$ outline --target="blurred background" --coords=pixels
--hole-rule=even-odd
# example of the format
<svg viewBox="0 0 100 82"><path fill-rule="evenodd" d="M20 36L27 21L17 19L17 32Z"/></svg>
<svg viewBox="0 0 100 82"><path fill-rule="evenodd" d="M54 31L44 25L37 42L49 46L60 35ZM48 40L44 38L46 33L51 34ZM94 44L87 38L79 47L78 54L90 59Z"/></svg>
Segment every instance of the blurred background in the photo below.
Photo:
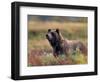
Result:
<svg viewBox="0 0 100 82"><path fill-rule="evenodd" d="M67 64L80 64L87 63L87 58L85 57L84 59L83 54L80 58L80 55L76 55L75 57L72 57L76 60L74 61L73 62L70 58L66 60L69 60L67 61L63 61L64 62L62 63L57 62L59 61L62 62L61 60L66 57L64 57L59 59L57 59L55 59L52 54L52 48L49 43L45 36L49 28L50 29L57 29L57 27L60 31L62 35L65 39L74 40L78 40L82 41L86 46L87 44L87 32L88 18L86 17L81 17L65 16L49 16L43 15L45 16L41 15L28 15L27 19L28 23L28 66L41 65L50 65ZM76 61L77 59L79 61Z"/></svg>

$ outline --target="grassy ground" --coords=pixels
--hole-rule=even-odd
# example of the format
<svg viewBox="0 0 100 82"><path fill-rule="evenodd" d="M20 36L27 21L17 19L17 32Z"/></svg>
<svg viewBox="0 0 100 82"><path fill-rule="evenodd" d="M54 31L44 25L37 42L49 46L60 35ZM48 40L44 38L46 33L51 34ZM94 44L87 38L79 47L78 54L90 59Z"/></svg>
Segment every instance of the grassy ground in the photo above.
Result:
<svg viewBox="0 0 100 82"><path fill-rule="evenodd" d="M35 66L33 65L38 66L42 66L55 65L68 65L81 64L87 64L87 56L83 56L85 55L80 53L80 55L78 52L67 57L67 56L63 54L64 55L60 55L56 58L54 57L52 53L44 53L40 51L42 53L39 53L39 50L37 54L36 51L35 52L36 54L32 54L32 52L29 56L29 61L28 66ZM40 55L37 55L38 54Z"/></svg>
<svg viewBox="0 0 100 82"><path fill-rule="evenodd" d="M76 53L75 54L71 54L69 55L71 56L67 57L63 54L60 56L56 58L54 57L52 53L52 49L50 45L45 36L47 32L47 31L49 28L54 29L59 28L61 33L65 39L74 40L78 40L82 41L86 46L87 44L87 23L85 22L65 22L49 21L28 21L28 66L36 66L57 65L62 65L67 64L65 65L78 64L86 64L87 62L87 56L76 51Z"/></svg>

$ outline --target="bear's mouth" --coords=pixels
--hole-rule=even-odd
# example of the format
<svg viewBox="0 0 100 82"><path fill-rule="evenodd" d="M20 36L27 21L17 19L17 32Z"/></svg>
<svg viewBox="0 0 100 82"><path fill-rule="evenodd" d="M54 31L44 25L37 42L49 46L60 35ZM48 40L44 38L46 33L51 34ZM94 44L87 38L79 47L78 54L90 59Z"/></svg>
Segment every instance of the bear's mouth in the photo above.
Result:
<svg viewBox="0 0 100 82"><path fill-rule="evenodd" d="M47 38L49 42L53 48L58 47L60 43L58 42L60 41L54 40L50 40L52 39Z"/></svg>
<svg viewBox="0 0 100 82"><path fill-rule="evenodd" d="M60 45L60 41L59 36L56 35L56 33L51 32L46 34L46 38L49 42L52 47L54 48L59 46Z"/></svg>

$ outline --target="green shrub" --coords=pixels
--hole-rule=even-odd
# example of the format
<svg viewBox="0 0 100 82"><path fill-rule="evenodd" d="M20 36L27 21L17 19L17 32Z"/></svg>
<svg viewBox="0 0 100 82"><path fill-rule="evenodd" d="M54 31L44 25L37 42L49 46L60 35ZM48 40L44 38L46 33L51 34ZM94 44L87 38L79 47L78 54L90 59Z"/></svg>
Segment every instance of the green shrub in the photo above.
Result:
<svg viewBox="0 0 100 82"><path fill-rule="evenodd" d="M77 64L86 64L87 62L86 58L87 60L87 56L84 55L86 54L82 54L78 48L77 48L75 52L73 52L75 53L70 56L73 62Z"/></svg>

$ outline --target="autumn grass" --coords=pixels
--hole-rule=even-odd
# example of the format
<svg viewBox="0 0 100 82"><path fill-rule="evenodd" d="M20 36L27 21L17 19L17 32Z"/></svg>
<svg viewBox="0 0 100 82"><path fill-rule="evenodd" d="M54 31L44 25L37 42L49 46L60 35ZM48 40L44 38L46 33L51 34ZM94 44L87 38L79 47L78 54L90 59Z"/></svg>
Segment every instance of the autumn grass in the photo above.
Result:
<svg viewBox="0 0 100 82"><path fill-rule="evenodd" d="M74 54L72 54L69 56L67 56L63 54L58 56L59 57L54 57L52 53L48 53L44 55L43 54L41 55L31 55L33 54L29 55L30 62L29 60L29 66L42 66L55 65L68 65L81 64L87 64L87 56L83 55L85 54L79 54L78 52ZM31 56L31 57L30 58L30 56Z"/></svg>
<svg viewBox="0 0 100 82"><path fill-rule="evenodd" d="M72 65L79 64L85 64L89 63L87 61L88 57L84 54L80 53L76 51L74 54L69 54L71 55L67 56L64 54L61 55L56 58L53 55L53 50L45 36L47 32L48 29L51 28L49 29L54 29L58 28L65 39L74 40L79 40L85 44L83 45L87 45L87 23L85 22L64 22L48 21L45 22L41 21L28 21L28 66L40 66L57 65L70 65L74 64Z"/></svg>
<svg viewBox="0 0 100 82"><path fill-rule="evenodd" d="M77 30L84 27L87 27L87 23L75 22L76 23L72 22L62 22L64 23L52 21L51 22L47 22L37 21L39 22L35 21L29 21L28 26L29 32L30 30L33 31L31 30L36 31L42 30L40 31L45 30L45 31L49 29L47 28L53 28L51 29L60 28L58 29L62 30L60 29L67 30L70 32L75 31L73 30ZM73 27L74 25L74 29ZM76 28L77 28L78 29L76 29Z"/></svg>

